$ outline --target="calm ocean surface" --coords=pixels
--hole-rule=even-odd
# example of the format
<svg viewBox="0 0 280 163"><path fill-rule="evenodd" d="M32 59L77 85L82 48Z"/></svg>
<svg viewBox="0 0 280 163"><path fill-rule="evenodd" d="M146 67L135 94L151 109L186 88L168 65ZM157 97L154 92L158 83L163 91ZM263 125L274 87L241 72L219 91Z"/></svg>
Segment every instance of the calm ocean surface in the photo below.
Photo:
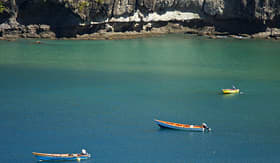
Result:
<svg viewBox="0 0 280 163"><path fill-rule="evenodd" d="M248 163L279 162L280 126L280 43L275 41L245 40L209 40L201 38L190 38L186 36L171 35L160 37L129 40L81 41L59 40L42 40L43 44L33 44L34 40L21 40L13 42L0 41L0 163L36 163L35 159L30 152L68 153L79 152L84 147L94 158L82 162L87 163L234 163ZM210 133L190 132L161 129L154 123L152 119L158 119L183 123L198 124L205 122L214 130ZM220 95L220 88L229 88L233 85L239 87L244 94L240 95Z"/></svg>

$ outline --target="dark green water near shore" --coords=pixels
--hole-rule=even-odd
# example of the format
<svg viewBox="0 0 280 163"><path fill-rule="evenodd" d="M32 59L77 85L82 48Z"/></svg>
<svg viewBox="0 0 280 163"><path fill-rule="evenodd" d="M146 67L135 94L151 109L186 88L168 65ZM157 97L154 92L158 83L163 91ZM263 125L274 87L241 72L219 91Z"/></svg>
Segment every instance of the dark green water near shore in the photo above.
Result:
<svg viewBox="0 0 280 163"><path fill-rule="evenodd" d="M34 44L32 40L19 40L14 42L0 41L0 162L37 162L30 152L68 153L79 152L84 147L92 154L94 158L83 162L108 163L191 163L260 162L279 162L280 128L280 94L280 49L279 42L259 40L209 40L197 37L193 38L176 35L171 35L154 38L148 38L129 40L83 41L57 40L42 40L42 44ZM183 123L200 124L205 121L214 130L210 133L188 132L172 130L163 130L156 126L152 119L159 119ZM240 95L220 95L220 88L230 88L233 84L239 87L244 94Z"/></svg>

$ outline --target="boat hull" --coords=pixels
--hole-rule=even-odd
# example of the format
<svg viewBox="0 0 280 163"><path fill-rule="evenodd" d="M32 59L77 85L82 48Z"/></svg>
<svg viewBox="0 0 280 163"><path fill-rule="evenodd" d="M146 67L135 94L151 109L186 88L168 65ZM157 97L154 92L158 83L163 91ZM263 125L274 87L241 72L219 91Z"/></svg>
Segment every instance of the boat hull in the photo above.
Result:
<svg viewBox="0 0 280 163"><path fill-rule="evenodd" d="M193 125L189 125L176 123L170 122L159 120L154 120L157 124L158 125L163 128L175 129L189 131L196 131L201 132L206 131L204 130L206 129L201 126Z"/></svg>
<svg viewBox="0 0 280 163"><path fill-rule="evenodd" d="M222 89L222 92L225 94L235 94L239 93L240 90L238 89Z"/></svg>
<svg viewBox="0 0 280 163"><path fill-rule="evenodd" d="M32 154L36 157L38 161L67 161L76 160L80 161L81 160L85 160L90 158L90 155L86 155L74 154L70 155L72 154L53 154L39 153L33 152Z"/></svg>

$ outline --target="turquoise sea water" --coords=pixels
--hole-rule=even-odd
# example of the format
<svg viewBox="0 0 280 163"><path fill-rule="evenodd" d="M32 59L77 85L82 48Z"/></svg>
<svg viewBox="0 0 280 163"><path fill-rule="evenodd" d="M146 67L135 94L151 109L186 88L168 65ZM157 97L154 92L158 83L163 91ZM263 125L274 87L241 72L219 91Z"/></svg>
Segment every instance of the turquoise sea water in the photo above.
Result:
<svg viewBox="0 0 280 163"><path fill-rule="evenodd" d="M83 41L57 40L42 40L43 44L33 44L34 40L21 40L13 42L0 41L0 162L25 163L37 162L30 152L68 153L79 152L84 147L94 158L82 162L89 163L222 163L242 162L246 163L279 162L280 128L280 94L280 49L279 42L274 41L248 40L210 40L177 35L170 35L161 37L130 40ZM205 122L214 130L210 133L190 132L171 130L164 130L155 125L152 119L158 119L183 123L198 124ZM230 88L233 84L240 88L244 95L220 95L220 88Z"/></svg>

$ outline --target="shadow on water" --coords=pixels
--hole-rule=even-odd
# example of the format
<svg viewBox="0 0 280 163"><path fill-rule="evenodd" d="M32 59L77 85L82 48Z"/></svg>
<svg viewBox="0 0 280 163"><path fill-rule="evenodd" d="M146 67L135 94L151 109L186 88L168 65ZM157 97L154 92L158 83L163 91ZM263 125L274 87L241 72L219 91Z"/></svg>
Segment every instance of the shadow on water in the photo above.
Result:
<svg viewBox="0 0 280 163"><path fill-rule="evenodd" d="M41 163L39 162L50 163L55 163L59 162L66 163L81 162L85 163L90 162L91 162L89 158L88 160L83 160L79 161L75 160L65 160L53 161L55 160L51 161L38 161L38 160L34 162ZM93 159L92 157L91 159Z"/></svg>
<svg viewBox="0 0 280 163"><path fill-rule="evenodd" d="M225 99L235 99L240 95L238 94L221 94L222 98Z"/></svg>
<svg viewBox="0 0 280 163"><path fill-rule="evenodd" d="M242 92L241 92L234 94L225 94L221 92L219 92L216 94L221 96L228 97L232 97L240 95L245 95L248 93Z"/></svg>
<svg viewBox="0 0 280 163"><path fill-rule="evenodd" d="M156 131L161 132L178 132L183 133L184 132L190 134L188 135L192 135L200 133L204 134L205 133L211 133L209 132L205 131L207 132L195 131L190 131L184 130L174 129L162 127L158 127L160 128Z"/></svg>

